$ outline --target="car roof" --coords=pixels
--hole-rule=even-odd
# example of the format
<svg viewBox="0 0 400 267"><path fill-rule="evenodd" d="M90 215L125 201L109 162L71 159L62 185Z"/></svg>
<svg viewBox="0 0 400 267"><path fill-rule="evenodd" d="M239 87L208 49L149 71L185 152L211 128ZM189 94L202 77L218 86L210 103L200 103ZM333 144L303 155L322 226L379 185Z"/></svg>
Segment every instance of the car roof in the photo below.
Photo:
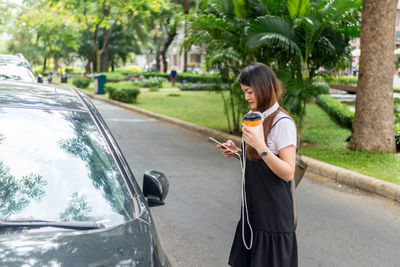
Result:
<svg viewBox="0 0 400 267"><path fill-rule="evenodd" d="M81 98L77 90L70 87L58 85L49 85L34 83L23 83L8 81L0 81L0 107L28 108L55 110L84 111L89 112L88 108Z"/></svg>

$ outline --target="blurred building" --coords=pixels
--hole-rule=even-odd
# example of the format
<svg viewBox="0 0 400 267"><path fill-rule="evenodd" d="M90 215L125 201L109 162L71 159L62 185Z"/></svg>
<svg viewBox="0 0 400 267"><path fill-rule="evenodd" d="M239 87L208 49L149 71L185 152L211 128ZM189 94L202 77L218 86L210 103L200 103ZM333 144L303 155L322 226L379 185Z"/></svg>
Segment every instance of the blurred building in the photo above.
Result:
<svg viewBox="0 0 400 267"><path fill-rule="evenodd" d="M184 57L183 50L180 55L180 47L184 40L184 31L182 26L169 47L166 58L168 66L168 71L170 71L172 67L176 67L178 73L183 72L184 66ZM187 54L187 64L188 72L202 72L202 66L205 61L205 53L200 47L196 46L192 46L190 50ZM156 67L156 61L154 55L139 55L134 58L133 63L138 66L143 70L148 71L154 71ZM163 68L163 64L161 60L160 64L161 66L161 71Z"/></svg>
<svg viewBox="0 0 400 267"><path fill-rule="evenodd" d="M359 62L360 52L361 54L360 45L360 38L355 38L350 41L350 44L352 48L352 59L351 66L349 71L350 72L346 74L357 76L358 74ZM395 25L395 44L394 57L394 61L400 61L400 0L399 0L397 6Z"/></svg>

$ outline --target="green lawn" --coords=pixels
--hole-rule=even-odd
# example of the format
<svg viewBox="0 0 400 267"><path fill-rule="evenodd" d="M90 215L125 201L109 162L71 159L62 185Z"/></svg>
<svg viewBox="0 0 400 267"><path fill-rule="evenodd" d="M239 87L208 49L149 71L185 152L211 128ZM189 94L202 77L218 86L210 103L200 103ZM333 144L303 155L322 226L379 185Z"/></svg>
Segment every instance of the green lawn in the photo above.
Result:
<svg viewBox="0 0 400 267"><path fill-rule="evenodd" d="M161 91L151 92L142 90L138 97L137 103L133 105L141 108L169 116L210 128L221 130L225 130L228 128L226 118L223 109L223 102L220 93L209 91L211 92L199 91Z"/></svg>
<svg viewBox="0 0 400 267"><path fill-rule="evenodd" d="M303 155L364 174L397 184L400 184L400 153L395 154L360 151L352 151L345 148L346 144L345 139L350 135L350 131L342 128L335 124L323 110L315 104L309 104L307 107L307 112L304 122L304 127L302 136L304 141L303 148L299 151ZM195 91L167 91L145 92L142 91L138 98L138 103L133 105L138 107L200 125L219 130L226 130L227 126L226 119L223 110L223 104L220 94L215 92Z"/></svg>
<svg viewBox="0 0 400 267"><path fill-rule="evenodd" d="M391 153L383 153L360 151L353 151L346 149L346 138L351 134L350 130L341 128L331 121L329 117L320 107L315 104L311 104L307 106L307 113L304 122L304 128L302 137L305 142L303 147L299 152L306 156L354 171L383 180L397 184L400 184L400 153L393 154Z"/></svg>

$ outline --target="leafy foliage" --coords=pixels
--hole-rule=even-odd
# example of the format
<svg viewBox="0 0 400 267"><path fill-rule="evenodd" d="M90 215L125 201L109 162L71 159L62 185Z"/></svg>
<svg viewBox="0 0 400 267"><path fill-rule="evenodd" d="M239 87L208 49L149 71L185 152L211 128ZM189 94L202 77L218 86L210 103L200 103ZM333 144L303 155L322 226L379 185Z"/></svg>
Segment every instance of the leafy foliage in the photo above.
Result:
<svg viewBox="0 0 400 267"><path fill-rule="evenodd" d="M97 219L92 216L90 216L91 211L92 213L92 208L88 205L86 195L82 194L83 195L79 195L78 192L74 192L71 196L70 200L68 201L66 209L61 213L60 214L60 219L64 220L65 221L94 221Z"/></svg>
<svg viewBox="0 0 400 267"><path fill-rule="evenodd" d="M347 105L343 104L329 95L325 94L320 94L322 95L317 96L318 104L330 115L333 120L343 127L350 129L352 129L352 126L354 118L354 112L350 111Z"/></svg>
<svg viewBox="0 0 400 267"><path fill-rule="evenodd" d="M150 77L148 78L142 79L135 82L134 84L138 85L140 87L150 88L154 87L161 88L163 83L167 81L165 78L159 77Z"/></svg>
<svg viewBox="0 0 400 267"><path fill-rule="evenodd" d="M9 168L7 167L0 160L0 218L5 219L12 215L21 211L28 206L31 200L40 200L45 194L43 187L47 185L47 181L39 174L30 174L18 179L11 174Z"/></svg>
<svg viewBox="0 0 400 267"><path fill-rule="evenodd" d="M136 103L137 98L138 94L139 96L140 90L134 86L125 85L124 87L119 88L108 85L106 85L105 89L108 93L110 98L119 101L126 103Z"/></svg>
<svg viewBox="0 0 400 267"><path fill-rule="evenodd" d="M227 84L215 83L185 83L183 84L179 84L178 87L181 90L209 90L207 91L216 90L227 90L228 88Z"/></svg>
<svg viewBox="0 0 400 267"><path fill-rule="evenodd" d="M190 24L190 37L186 41L186 45L197 44L203 44L208 54L207 63L208 68L218 70L221 74L221 79L228 83L231 93L228 98L223 96L228 125L232 124L231 131L237 132L241 116L246 110L246 104L241 96L239 87L231 76L236 77L242 68L255 61L263 62L277 72L286 89L283 101L284 105L298 118L298 125L301 129L302 118L305 113L307 103L312 96L318 95L321 88L313 83L314 78L321 69L328 71L337 67L337 63L349 56L349 33L347 29L357 24L358 20L353 18L348 14L361 7L361 1L338 0L330 1L326 0L320 1L292 0L284 1L262 0L233 1L215 0L210 3L207 7L193 17Z"/></svg>
<svg viewBox="0 0 400 267"><path fill-rule="evenodd" d="M327 83L331 85L332 84L338 84L353 85L357 85L358 79L358 77L352 76L341 76L337 77L331 76L325 76L321 78Z"/></svg>
<svg viewBox="0 0 400 267"><path fill-rule="evenodd" d="M91 80L88 78L76 78L73 80L73 84L77 87L80 88L84 89L82 88L87 88L89 85Z"/></svg>
<svg viewBox="0 0 400 267"><path fill-rule="evenodd" d="M118 72L103 72L105 73L100 73L106 76L106 81L109 82L119 82L124 80L124 75Z"/></svg>

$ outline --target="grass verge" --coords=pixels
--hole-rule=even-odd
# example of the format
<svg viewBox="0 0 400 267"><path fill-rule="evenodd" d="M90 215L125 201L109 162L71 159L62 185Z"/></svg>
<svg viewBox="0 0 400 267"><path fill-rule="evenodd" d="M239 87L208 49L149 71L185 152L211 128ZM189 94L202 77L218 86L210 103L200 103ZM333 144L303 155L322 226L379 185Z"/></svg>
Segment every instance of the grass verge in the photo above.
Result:
<svg viewBox="0 0 400 267"><path fill-rule="evenodd" d="M228 129L227 123L223 107L223 102L219 92L207 91L157 91L153 92L147 91L142 91L138 97L137 102L134 106L179 119L206 127L224 131Z"/></svg>
<svg viewBox="0 0 400 267"><path fill-rule="evenodd" d="M353 151L346 149L346 138L351 135L351 131L340 127L332 121L326 113L318 106L314 104L307 105L307 113L304 120L304 127L302 137L305 143L299 152L306 156L367 175L389 182L396 184L400 184L400 153L393 154L391 153L384 153L361 151Z"/></svg>
<svg viewBox="0 0 400 267"><path fill-rule="evenodd" d="M346 138L351 134L350 130L342 128L332 121L327 113L314 103L307 106L307 111L304 121L304 125L302 137L304 141L303 147L299 150L301 154L324 162L383 180L389 182L400 185L400 154L384 153L361 151L353 151L346 149ZM203 126L223 131L227 131L227 124L223 107L223 103L219 93L211 91L158 91L154 92L148 91L142 91L139 96L136 104L133 105L144 109L186 121ZM87 90L93 92L92 83Z"/></svg>

